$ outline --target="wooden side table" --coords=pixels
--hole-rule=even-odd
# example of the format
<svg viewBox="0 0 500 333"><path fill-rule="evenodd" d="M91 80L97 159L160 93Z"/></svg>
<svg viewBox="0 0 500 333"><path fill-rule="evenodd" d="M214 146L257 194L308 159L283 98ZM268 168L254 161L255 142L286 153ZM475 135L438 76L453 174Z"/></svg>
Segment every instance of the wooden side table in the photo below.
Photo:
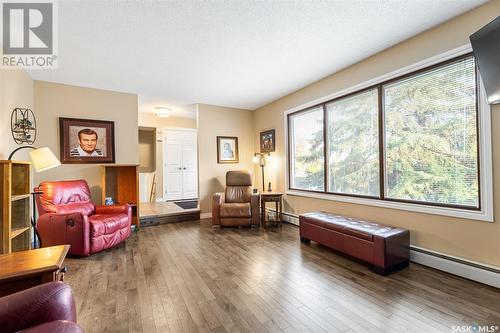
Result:
<svg viewBox="0 0 500 333"><path fill-rule="evenodd" d="M281 226L282 220L282 211L283 203L282 196L283 198L283 193L279 192L262 192L261 195L261 209L262 213L261 218L261 226L265 224L266 220L266 215L265 206L266 202L275 202L276 208L276 213L278 214L278 218L274 220L274 222L278 222L279 221Z"/></svg>
<svg viewBox="0 0 500 333"><path fill-rule="evenodd" d="M63 281L65 269L63 265L66 255L70 247L69 245L61 245L31 250L11 253L9 254L0 255L0 297L7 295L48 282L55 281Z"/></svg>

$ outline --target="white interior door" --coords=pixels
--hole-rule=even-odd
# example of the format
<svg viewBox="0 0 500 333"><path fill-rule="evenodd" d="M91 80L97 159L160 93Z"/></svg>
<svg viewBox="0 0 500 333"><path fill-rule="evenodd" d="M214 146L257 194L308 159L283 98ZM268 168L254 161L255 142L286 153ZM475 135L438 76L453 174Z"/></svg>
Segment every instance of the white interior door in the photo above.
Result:
<svg viewBox="0 0 500 333"><path fill-rule="evenodd" d="M164 164L164 177L163 181L164 185L164 193L166 200L175 200L182 199L182 132L170 130L163 130L164 135L163 139L164 145L164 154L163 158Z"/></svg>
<svg viewBox="0 0 500 333"><path fill-rule="evenodd" d="M182 132L182 162L183 166L182 185L182 199L193 199L198 197L197 180L197 133L193 131Z"/></svg>
<svg viewBox="0 0 500 333"><path fill-rule="evenodd" d="M164 193L166 200L194 199L198 197L197 154L197 135L196 131L168 129L163 129L164 155Z"/></svg>

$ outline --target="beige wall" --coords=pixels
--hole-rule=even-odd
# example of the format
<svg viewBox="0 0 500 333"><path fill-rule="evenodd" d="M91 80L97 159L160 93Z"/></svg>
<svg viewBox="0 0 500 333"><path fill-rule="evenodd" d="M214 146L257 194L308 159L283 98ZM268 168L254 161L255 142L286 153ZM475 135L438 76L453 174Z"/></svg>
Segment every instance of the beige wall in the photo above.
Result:
<svg viewBox="0 0 500 333"><path fill-rule="evenodd" d="M59 157L59 117L105 120L115 121L115 158L117 164L138 164L138 123L137 119L138 107L137 95L104 90L80 87L40 81L34 81L34 105L37 116L38 125L42 130L37 141L37 146L48 146ZM93 201L97 203L101 203L101 171L98 164L66 164L47 171L35 174L35 185L44 180L86 179L91 188Z"/></svg>
<svg viewBox="0 0 500 333"><path fill-rule="evenodd" d="M35 115L38 120L42 115L34 110L33 105L33 81L27 72L21 69L2 69L0 72L0 122L0 159L7 159L9 154L16 148L20 146L13 141L10 128L11 122L11 114L14 108L18 107L25 108L29 108L35 111ZM29 150L23 150L16 153L13 158L19 160L29 160ZM45 131L39 127L39 133ZM39 144L38 141L34 144Z"/></svg>
<svg viewBox="0 0 500 333"><path fill-rule="evenodd" d="M211 198L213 193L223 191L225 184L225 175L228 170L253 170L253 166L252 159L254 151L253 142L254 138L253 131L253 111L198 104L198 111L199 175L199 184L200 206L202 213L206 213L211 212ZM217 164L217 155L216 136L233 136L238 137L239 157L239 163L235 164Z"/></svg>
<svg viewBox="0 0 500 333"><path fill-rule="evenodd" d="M188 128L197 128L197 123L196 119L179 117L160 118L153 114L139 112L138 117L138 125L144 127L155 127L161 138L161 131L163 127ZM163 162L163 148L161 141L157 140L156 143L156 165L155 169L156 175L156 184L155 199L162 197L163 189L163 174L162 170Z"/></svg>
<svg viewBox="0 0 500 333"><path fill-rule="evenodd" d="M254 117L255 127L255 136L254 147L258 150L258 132L272 128L276 128L277 144L274 165L275 170L270 179L281 191L285 191L285 165L283 112L288 109L342 90L371 79L463 45L468 44L468 36L500 14L500 0L495 0L435 28L425 32L337 73L276 101L257 110ZM488 264L500 266L500 194L500 176L494 180L495 201L495 223L491 223L389 209L293 196L285 196L285 211L295 214L317 210L323 210L358 217L411 229L411 243L418 246ZM500 139L500 106L493 106L492 111L493 157L494 174L500 172L500 145L496 146Z"/></svg>

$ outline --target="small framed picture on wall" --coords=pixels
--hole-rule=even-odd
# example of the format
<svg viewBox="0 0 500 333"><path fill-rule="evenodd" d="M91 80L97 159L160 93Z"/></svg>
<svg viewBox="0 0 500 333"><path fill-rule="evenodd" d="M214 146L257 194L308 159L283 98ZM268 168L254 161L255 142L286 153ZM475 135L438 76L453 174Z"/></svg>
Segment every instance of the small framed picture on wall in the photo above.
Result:
<svg viewBox="0 0 500 333"><path fill-rule="evenodd" d="M94 120L69 118L59 118L60 134L60 162L69 164L74 163L115 163L114 123L113 121Z"/></svg>
<svg viewBox="0 0 500 333"><path fill-rule="evenodd" d="M272 130L264 131L265 132L260 132L260 151L261 153L268 152L274 152L275 150L275 131L273 128Z"/></svg>
<svg viewBox="0 0 500 333"><path fill-rule="evenodd" d="M239 163L238 141L238 137L217 136L217 163L221 164L232 163Z"/></svg>

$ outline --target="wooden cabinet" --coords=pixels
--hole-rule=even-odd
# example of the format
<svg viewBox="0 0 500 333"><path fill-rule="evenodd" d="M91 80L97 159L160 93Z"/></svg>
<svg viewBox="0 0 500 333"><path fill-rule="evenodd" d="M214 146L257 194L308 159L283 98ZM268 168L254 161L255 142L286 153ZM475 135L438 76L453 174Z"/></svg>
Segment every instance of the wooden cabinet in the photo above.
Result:
<svg viewBox="0 0 500 333"><path fill-rule="evenodd" d="M132 224L139 228L139 195L138 172L138 165L109 164L111 165L102 165L102 203L104 206L106 197L111 197L115 203L120 204L129 203L132 207Z"/></svg>
<svg viewBox="0 0 500 333"><path fill-rule="evenodd" d="M31 191L30 174L30 163L13 161L2 160L0 163L0 200L1 204L0 209L0 253L4 254L19 251L30 250L31 233L30 196Z"/></svg>

